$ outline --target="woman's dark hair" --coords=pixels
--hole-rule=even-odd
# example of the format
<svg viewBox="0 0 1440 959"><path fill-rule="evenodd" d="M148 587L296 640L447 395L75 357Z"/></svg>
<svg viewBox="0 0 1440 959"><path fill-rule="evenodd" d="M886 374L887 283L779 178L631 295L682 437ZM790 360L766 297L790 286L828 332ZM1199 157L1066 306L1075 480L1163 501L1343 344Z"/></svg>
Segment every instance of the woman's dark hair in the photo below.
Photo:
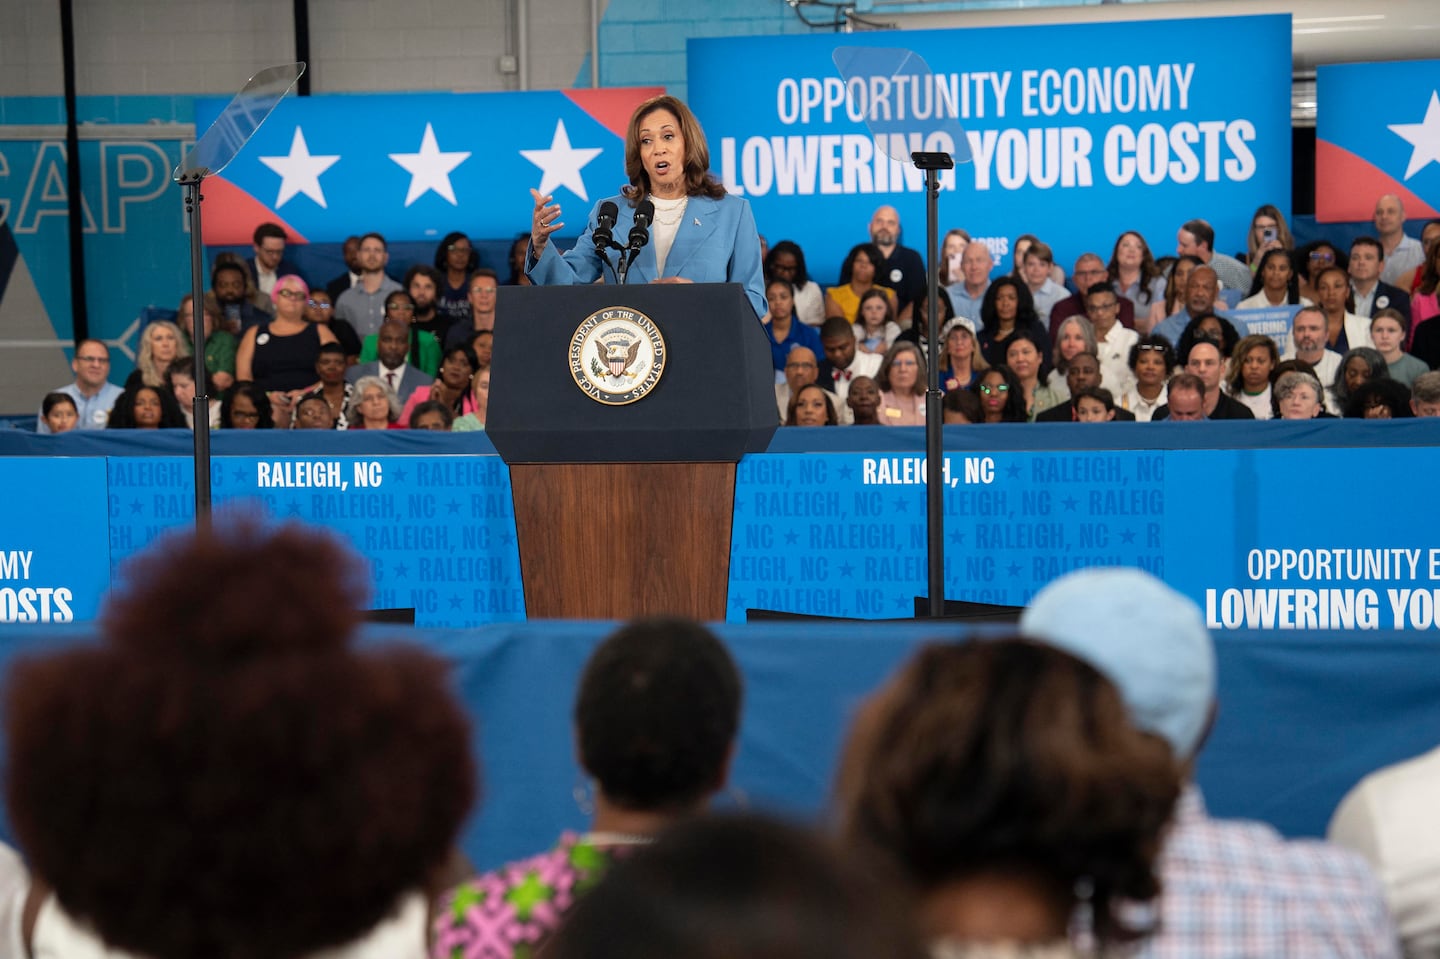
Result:
<svg viewBox="0 0 1440 959"><path fill-rule="evenodd" d="M356 651L353 641L365 602L366 567L332 537L294 525L278 528L224 521L212 532L174 536L130 562L100 617L100 644L76 647L13 665L4 714L8 748L7 809L28 859L72 916L91 923L110 946L157 959L241 959L303 955L352 940L390 914L403 893L423 888L446 859L476 792L467 718L451 697L444 663L421 651L396 644Z"/></svg>
<svg viewBox="0 0 1440 959"><path fill-rule="evenodd" d="M608 637L593 653L581 677L574 709L581 765L598 783L606 798L626 809L664 811L685 810L722 786L739 721L742 680L728 651L708 629L692 621L676 618L658 618L630 623Z"/></svg>
<svg viewBox="0 0 1440 959"><path fill-rule="evenodd" d="M448 273L448 248L460 240L469 241L468 235L461 231L452 231L444 236L437 246L433 263L433 269L443 276ZM465 268L467 274L472 273L479 265L478 252L472 244ZM407 290L411 276L409 273L403 285ZM437 282L437 293L442 289L444 284Z"/></svg>
<svg viewBox="0 0 1440 959"><path fill-rule="evenodd" d="M520 285L520 278L525 274L525 255L531 239L530 233L526 232L518 235L512 242L507 257L510 272L504 285Z"/></svg>
<svg viewBox="0 0 1440 959"><path fill-rule="evenodd" d="M699 817L672 828L654 845L616 864L574 908L543 951L547 959L678 959L879 959L921 959L925 956L909 906L901 900L888 863L868 861L797 828L756 816Z"/></svg>
<svg viewBox="0 0 1440 959"><path fill-rule="evenodd" d="M1130 349L1127 361L1128 366L1133 373L1136 369L1139 355L1142 351L1156 351L1162 353L1167 374L1177 365L1174 347L1165 336L1157 334L1148 334L1139 338Z"/></svg>
<svg viewBox="0 0 1440 959"><path fill-rule="evenodd" d="M788 404L787 413L784 425L789 426L796 426L796 415L799 399L808 390L818 390L825 402L826 418L825 425L829 426L838 425L838 420L834 406L830 400L830 394L817 384L813 383L803 386L792 394Z"/></svg>
<svg viewBox="0 0 1440 959"><path fill-rule="evenodd" d="M1217 344L1224 360L1233 355L1234 350L1240 339L1238 331L1227 318L1211 313L1206 313L1191 319L1181 332L1176 349L1179 364L1183 367L1188 363L1190 349L1199 338L1215 342L1214 337L1200 331L1200 324L1207 319L1216 319L1221 329L1221 337Z"/></svg>
<svg viewBox="0 0 1440 959"><path fill-rule="evenodd" d="M419 327L414 321L415 314L412 310L410 321L406 321L408 332L409 343L406 362L412 365L418 365L420 354L420 336L423 331ZM384 300L384 308L387 313L392 303L402 296L414 305L414 298L408 293L408 283L409 277L407 273L407 279L403 288L391 291ZM437 295L441 287L437 283Z"/></svg>
<svg viewBox="0 0 1440 959"><path fill-rule="evenodd" d="M1183 305L1185 297L1185 289L1177 287L1175 269L1181 262L1186 262L1193 268L1206 265L1200 258L1191 254L1186 254L1175 258L1167 274L1165 293L1166 297L1166 312L1173 314L1179 306Z"/></svg>
<svg viewBox="0 0 1440 959"><path fill-rule="evenodd" d="M764 266L764 272L767 277L773 275L773 264L777 256L781 254L788 254L794 257L796 264L796 268L793 282L796 288L803 288L809 281L808 271L802 248L795 242L787 239L779 242L772 246L765 257Z"/></svg>
<svg viewBox="0 0 1440 959"><path fill-rule="evenodd" d="M996 344L999 357L1007 361L1004 365L1008 365L1008 349L1018 341L1028 341L1034 346L1039 356L1037 371L1038 383L1044 384L1052 369L1049 361L1049 343L1045 340L1043 331L1038 331L1032 326L1021 326L1017 316L1017 326L1010 335Z"/></svg>
<svg viewBox="0 0 1440 959"><path fill-rule="evenodd" d="M418 404L412 409L409 421L410 428L415 428L414 424L423 414L436 413L440 414L447 430L452 426L455 418L455 413L453 409L436 400L427 400Z"/></svg>
<svg viewBox="0 0 1440 959"><path fill-rule="evenodd" d="M922 290L913 305L911 330L915 331L913 337L915 342L922 343L928 322L928 290ZM953 302L944 287L937 287L937 330L943 330L946 325L955 316ZM943 355L944 345L942 340L940 347Z"/></svg>
<svg viewBox="0 0 1440 959"><path fill-rule="evenodd" d="M194 371L194 357L176 357L165 370L165 387L173 394L173 378L178 375L193 379ZM213 394L215 387L210 371L206 368L204 388L207 396Z"/></svg>
<svg viewBox="0 0 1440 959"><path fill-rule="evenodd" d="M56 391L46 394L42 401L42 416L48 416L58 405L69 405L78 412L78 406L73 397L66 393Z"/></svg>
<svg viewBox="0 0 1440 959"><path fill-rule="evenodd" d="M854 844L888 852L923 893L959 879L1001 872L1026 876L1073 901L1078 883L1090 884L1095 934L1102 946L1136 937L1122 915L1121 901L1144 902L1161 892L1154 864L1184 777L1165 742L1136 730L1116 689L1095 668L1056 648L1019 637L925 646L863 708L844 747L837 789L842 835Z"/></svg>
<svg viewBox="0 0 1440 959"><path fill-rule="evenodd" d="M1389 409L1391 418L1408 418L1414 416L1411 404L1411 390L1402 383L1390 378L1370 379L1360 386L1349 398L1344 407L1343 415L1347 418L1364 418L1366 408L1376 405L1384 405Z"/></svg>
<svg viewBox="0 0 1440 959"><path fill-rule="evenodd" d="M854 261L858 254L863 252L876 271L876 278L872 282L879 286L878 277L880 265L885 257L874 243L866 242L853 246L842 263L838 285L843 286L851 282Z"/></svg>
<svg viewBox="0 0 1440 959"><path fill-rule="evenodd" d="M1300 304L1299 279L1299 273L1295 268L1294 261L1291 253L1288 249L1273 248L1267 250L1261 255L1252 284L1246 296L1251 297L1258 295L1264 288L1264 272L1269 261L1273 258L1282 258L1291 265L1291 275L1287 285L1287 303L1293 305Z"/></svg>
<svg viewBox="0 0 1440 959"><path fill-rule="evenodd" d="M1310 255L1322 249L1329 249L1334 255L1333 262L1324 266L1337 266L1344 270L1348 270L1348 255L1335 244L1325 239L1319 239L1306 244L1295 250L1292 260L1296 272L1301 273L1308 279L1312 276L1312 269L1310 265Z"/></svg>
<svg viewBox="0 0 1440 959"><path fill-rule="evenodd" d="M1244 385L1244 363L1249 354L1257 349L1268 353L1272 367L1270 382L1274 382L1274 370L1280 361L1279 352L1274 340L1268 336L1251 334L1240 339L1230 357L1224 380L1233 395L1242 392Z"/></svg>
<svg viewBox="0 0 1440 959"><path fill-rule="evenodd" d="M981 306L981 321L980 328L984 331L994 331L998 329L999 323L995 302L999 289L1007 287L1015 291L1018 299L1015 321L1015 330L1023 329L1039 319L1034 306L1033 297L1026 284L1006 274L993 280L984 295ZM1048 353L1048 344L1042 344L1036 341L1042 355Z"/></svg>
<svg viewBox="0 0 1440 959"><path fill-rule="evenodd" d="M676 117L684 143L683 171L685 180L685 191L688 196L704 196L714 199L724 198L727 192L724 186L710 171L710 157L703 129L691 110L679 99L670 95L661 95L647 100L635 109L627 128L624 159L628 184L620 191L632 204L636 204L650 192L649 176L640 157L639 134L646 117L659 110L666 110Z"/></svg>
<svg viewBox="0 0 1440 959"><path fill-rule="evenodd" d="M983 423L984 404L981 388L987 377L997 373L1003 378L1007 387L1005 404L1002 410L1002 422L1028 422L1028 414L1025 403L1023 387L1015 373L1006 364L994 365L978 376L969 388L981 402Z"/></svg>
<svg viewBox="0 0 1440 959"><path fill-rule="evenodd" d="M140 393L148 391L156 395L161 405L161 419L158 428L186 428L188 424L178 403L171 392L164 388L141 384L123 392L116 400L106 425L107 429L132 429L137 427L134 412L136 402Z"/></svg>
<svg viewBox="0 0 1440 959"><path fill-rule="evenodd" d="M255 407L259 415L255 429L274 429L273 410L267 393L252 381L237 381L226 391L222 400L220 415L221 428L228 429L233 427L232 412L235 398L239 395L245 395Z"/></svg>
<svg viewBox="0 0 1440 959"><path fill-rule="evenodd" d="M1337 366L1333 381L1328 385L1336 403L1343 409L1348 408L1350 396L1345 380L1345 371L1351 360L1357 358L1363 361L1369 369L1367 381L1390 378L1388 364L1377 350L1370 347L1355 347L1346 352Z"/></svg>
<svg viewBox="0 0 1440 959"><path fill-rule="evenodd" d="M972 424L983 422L984 413L976 394L969 389L957 389L946 393L942 401L942 411L961 413Z"/></svg>

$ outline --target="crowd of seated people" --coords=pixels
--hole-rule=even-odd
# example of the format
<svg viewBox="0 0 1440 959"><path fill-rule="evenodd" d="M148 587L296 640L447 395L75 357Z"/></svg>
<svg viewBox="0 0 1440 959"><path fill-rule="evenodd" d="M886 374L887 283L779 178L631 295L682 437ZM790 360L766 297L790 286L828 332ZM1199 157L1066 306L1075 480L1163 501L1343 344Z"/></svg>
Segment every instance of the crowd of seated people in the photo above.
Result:
<svg viewBox="0 0 1440 959"><path fill-rule="evenodd" d="M1013 273L993 276L995 263L987 246L959 228L944 234L937 301L941 392L970 391L979 403L945 403L945 423L1139 421L1282 418L1273 391L1280 376L1294 368L1322 384L1315 417L1424 415L1435 407L1437 380L1422 376L1440 366L1440 324L1425 323L1440 312L1440 219L1426 222L1418 241L1406 236L1399 200L1388 195L1377 202L1373 236L1358 237L1346 252L1323 240L1298 248L1280 210L1268 204L1256 209L1241 252L1231 257L1215 250L1215 231L1201 218L1185 222L1177 231L1174 256L1157 256L1144 235L1128 230L1114 241L1107 260L1092 251L1079 256L1069 277L1055 267L1051 247L1029 233L1015 240ZM791 349L816 350L798 324L814 325L825 355L814 381L837 408L838 425L915 425L925 421L923 376L914 402L906 400L909 380L898 395L880 377L900 354L916 350L922 370L928 361L926 293L901 271L885 272L901 250L893 208L878 209L869 241L855 244L845 258L838 284L827 289L822 311L800 313L797 281L814 286L799 245L787 239L776 244L765 260L767 281L785 293L767 316L777 381L782 382ZM1199 376L1200 388L1181 392L1186 409L1172 416L1168 401L1171 378L1187 373ZM1098 382L1085 375L1076 389L1069 385L1069 368L1078 355L1098 363ZM857 416L854 383L862 376L876 381L882 399L873 417L869 388L860 390ZM1264 334L1250 335L1250 310L1269 310ZM1275 318L1297 310L1294 329L1274 335ZM1372 381L1387 385L1366 388L1367 406L1351 403L1352 394ZM807 425L782 407L784 425ZM1091 390L1082 416L1076 390Z"/></svg>
<svg viewBox="0 0 1440 959"><path fill-rule="evenodd" d="M1100 380L1081 384L1110 396L1104 421L1187 420L1168 414L1170 377L1195 372L1202 381L1202 419L1282 419L1273 392L1287 360L1322 384L1320 417L1424 415L1434 404L1435 382L1422 377L1439 367L1440 220L1426 221L1418 240L1405 234L1404 210L1392 195L1376 202L1374 235L1357 237L1345 251L1322 239L1298 248L1280 210L1266 204L1255 211L1243 250L1233 258L1215 250L1215 231L1202 219L1189 220L1176 231L1176 256L1157 256L1146 236L1127 230L1111 243L1108 261L1098 252L1082 253L1069 277L1054 265L1051 247L1030 233L1016 239L1012 273L997 276L989 247L958 228L945 234L936 305L940 338L940 390L974 392L981 415L973 420L952 403L946 423L1082 420L1067 376L1071 362L1083 352L1098 360ZM239 383L254 383L269 409L261 428L352 428L359 424L353 385L363 377L377 376L399 408L387 428L408 428L420 403L445 405L454 429L482 429L499 280L462 232L446 234L430 263L411 264L400 281L390 275L388 245L378 233L348 239L344 247L347 271L324 284L285 271L283 229L263 223L255 232L255 257L217 254L204 301L206 392L220 391L211 421L234 428L220 413ZM898 392L888 381L898 355L911 354L926 369L928 306L921 255L899 243L899 215L889 206L877 209L866 240L851 247L832 287L814 279L799 244L784 239L764 251L767 311L761 320L771 346L780 423L811 426L819 415L789 416L798 386L817 384L831 409L823 425L924 424L926 375L911 383L902 359ZM76 350L76 381L61 388L76 405L74 419L37 413L38 432L133 426L128 414L112 425L109 414L122 395L146 386L177 402L187 426L193 419L193 372L175 393L167 371L192 353L188 329L194 306L186 296L174 322L154 321L141 331L135 370L122 386L111 385L89 354L107 351L92 340ZM1273 311L1263 338L1249 335L1249 310L1296 311L1290 331L1275 336ZM1018 381L1018 400L999 404L982 390L982 375L1000 367L990 389ZM322 392L332 414L326 426L317 406L301 424L298 403ZM852 403L853 382L861 376L875 382L881 401L871 416L868 388ZM1356 407L1350 396L1371 380L1392 383L1365 391L1386 400ZM797 348L814 354L813 371L788 359ZM153 392L146 393L140 426L150 425ZM332 348L338 346L345 367L337 372ZM510 280L526 282L511 263ZM167 409L161 426L175 425Z"/></svg>
<svg viewBox="0 0 1440 959"><path fill-rule="evenodd" d="M410 265L400 282L388 274L388 247L380 234L349 238L343 248L347 271L334 279L301 276L284 257L285 231L267 222L254 231L255 256L246 260L228 251L215 256L203 305L205 391L209 426L220 429L324 429L381 428L379 399L371 398L371 417L359 413L366 396L355 388L367 377L371 394L384 393L384 428L484 429L498 282L495 271L482 267L468 237L458 232L447 235L436 249L434 263ZM134 370L121 386L110 382L110 347L89 339L78 345L72 366L76 379L42 398L36 431L56 434L74 429L185 428L193 426L196 386L192 339L194 303L188 294L181 299L175 321L153 320L140 331ZM414 412L427 402L441 405L445 412L412 424ZM521 273L511 282L528 283Z"/></svg>
<svg viewBox="0 0 1440 959"><path fill-rule="evenodd" d="M18 849L0 844L0 948L5 955L102 959L250 959L584 959L707 956L761 959L1078 959L1104 956L1391 957L1429 955L1440 929L1440 908L1422 901L1439 848L1422 828L1401 843L1379 841L1389 807L1417 826L1434 800L1433 776L1369 781L1343 804L1331 829L1339 843L1285 839L1264 823L1212 817L1192 776L1215 717L1217 676L1214 642L1198 606L1142 570L1089 568L1057 579L1036 596L1013 631L921 645L860 705L840 745L827 814L810 823L779 821L776 810L716 813L737 766L746 676L723 642L703 624L672 617L625 623L591 651L570 704L534 703L567 714L583 783L572 796L588 824L533 855L478 872L455 845L477 798L475 736L440 659L400 643L358 643L363 563L328 533L224 517L211 529L178 534L133 559L98 622L98 643L63 646L14 665L5 689L6 804ZM1083 422L1097 416L1099 388L1079 389ZM307 588L286 589L299 569Z"/></svg>

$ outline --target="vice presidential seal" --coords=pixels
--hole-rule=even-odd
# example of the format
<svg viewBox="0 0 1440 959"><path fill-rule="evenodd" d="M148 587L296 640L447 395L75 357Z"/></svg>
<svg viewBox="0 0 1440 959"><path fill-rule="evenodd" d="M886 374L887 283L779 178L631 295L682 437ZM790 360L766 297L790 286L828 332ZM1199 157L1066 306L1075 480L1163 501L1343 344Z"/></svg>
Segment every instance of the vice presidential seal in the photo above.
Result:
<svg viewBox="0 0 1440 959"><path fill-rule="evenodd" d="M649 317L633 308L615 306L592 313L577 328L570 342L569 363L573 378L582 391L598 402L608 405L626 405L641 399L653 389L663 375L666 358L666 347L661 333Z"/></svg>

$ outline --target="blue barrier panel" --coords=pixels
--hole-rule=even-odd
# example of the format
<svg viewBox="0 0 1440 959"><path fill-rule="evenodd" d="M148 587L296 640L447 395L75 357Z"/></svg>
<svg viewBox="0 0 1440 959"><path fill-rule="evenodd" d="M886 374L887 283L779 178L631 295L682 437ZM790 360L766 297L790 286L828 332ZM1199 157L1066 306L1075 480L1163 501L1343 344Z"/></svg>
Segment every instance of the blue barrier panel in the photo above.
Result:
<svg viewBox="0 0 1440 959"><path fill-rule="evenodd" d="M98 458L0 457L0 489L5 489L4 518L0 523L0 627L21 623L86 621L94 618L110 578L105 491L105 460Z"/></svg>
<svg viewBox="0 0 1440 959"><path fill-rule="evenodd" d="M1367 476L1424 476L1434 460L1434 420L1388 422L1111 424L1099 430L1071 424L946 429L945 543L947 598L1019 605L1063 572L1088 565L1125 565L1151 570L1204 607L1216 629L1435 629L1440 574L1440 516L1404 506L1370 511L1364 523L1346 524L1319 508L1321 490L1361 468ZM399 431L377 436L292 432L217 434L213 477L217 502L253 501L270 517L317 523L341 532L371 563L377 605L416 607L421 625L452 628L524 618L508 473L483 437ZM924 460L920 429L782 429L766 453L746 458L737 473L727 619L742 622L749 608L872 619L905 616L925 589ZM169 528L190 522L191 480L186 433L38 436L0 433L0 478L17 488L67 489L69 456L106 457L109 471L67 498L109 505L86 529L107 539L113 565ZM71 540L46 533L33 547L41 557L69 557ZM54 479L10 472L22 461L58 471Z"/></svg>
<svg viewBox="0 0 1440 959"><path fill-rule="evenodd" d="M1194 773L1213 815L1264 820L1290 836L1320 835L1341 795L1368 771L1432 749L1440 739L1440 674L1433 667L1440 644L1431 634L1252 633L1216 634L1219 702L1216 723ZM463 850L483 869L548 847L561 829L582 829L586 823L573 798L584 779L574 759L570 711L580 670L595 645L614 623L554 622L498 625L467 631L433 631L370 627L366 636L411 638L451 663L455 687L476 727L475 747L483 779L482 798L463 834ZM920 642L995 633L925 625L821 624L718 626L745 678L744 710L731 788L716 800L723 809L740 803L803 817L819 817L824 811L841 742L857 706ZM60 627L15 627L0 638L0 684L13 658L59 643Z"/></svg>

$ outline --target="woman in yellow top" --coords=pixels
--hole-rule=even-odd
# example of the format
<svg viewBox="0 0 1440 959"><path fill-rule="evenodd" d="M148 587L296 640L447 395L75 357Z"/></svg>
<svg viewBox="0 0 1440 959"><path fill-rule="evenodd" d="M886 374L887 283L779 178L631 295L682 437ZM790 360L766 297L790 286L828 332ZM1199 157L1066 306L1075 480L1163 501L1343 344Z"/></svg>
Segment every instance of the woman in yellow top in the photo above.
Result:
<svg viewBox="0 0 1440 959"><path fill-rule="evenodd" d="M852 324L856 322L861 297L871 289L881 289L889 301L893 312L896 308L896 299L893 291L875 283L877 267L884 257L873 243L861 243L852 248L842 265L839 286L826 288L825 313L827 318L837 316L843 317Z"/></svg>

